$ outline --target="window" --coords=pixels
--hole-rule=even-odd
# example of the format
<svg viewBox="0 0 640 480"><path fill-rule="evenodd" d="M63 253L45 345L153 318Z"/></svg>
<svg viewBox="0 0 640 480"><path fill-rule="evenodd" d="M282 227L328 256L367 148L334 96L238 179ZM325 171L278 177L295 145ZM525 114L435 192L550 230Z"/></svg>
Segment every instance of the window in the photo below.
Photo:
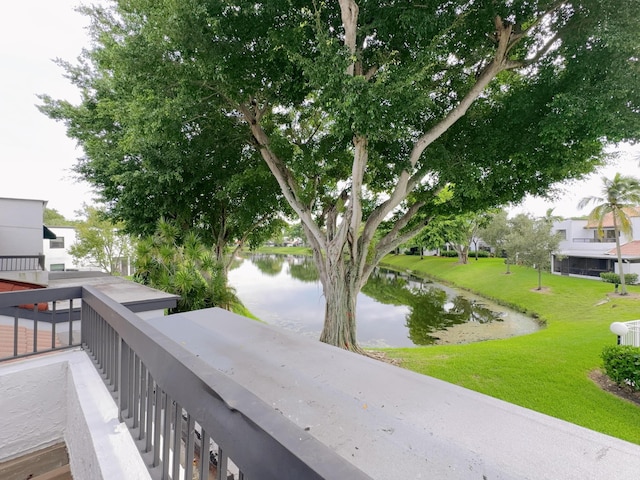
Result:
<svg viewBox="0 0 640 480"><path fill-rule="evenodd" d="M565 240L567 239L567 235L566 230L562 229L563 230L557 230L557 234L561 239Z"/></svg>
<svg viewBox="0 0 640 480"><path fill-rule="evenodd" d="M615 232L612 228L611 230L608 229L603 231L603 238L604 240L615 241Z"/></svg>
<svg viewBox="0 0 640 480"><path fill-rule="evenodd" d="M59 236L55 239L51 239L50 242L50 248L53 249L60 248L64 248L65 246L64 241L64 237Z"/></svg>
<svg viewBox="0 0 640 480"><path fill-rule="evenodd" d="M58 271L65 271L65 264L63 263L61 264L51 264L50 266L50 270L51 272Z"/></svg>

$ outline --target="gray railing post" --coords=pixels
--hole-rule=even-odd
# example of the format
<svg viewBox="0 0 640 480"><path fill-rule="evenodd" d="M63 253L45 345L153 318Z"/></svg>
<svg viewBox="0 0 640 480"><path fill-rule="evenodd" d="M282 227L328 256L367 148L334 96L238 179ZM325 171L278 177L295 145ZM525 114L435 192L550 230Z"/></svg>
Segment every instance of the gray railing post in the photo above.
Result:
<svg viewBox="0 0 640 480"><path fill-rule="evenodd" d="M119 373L118 392L119 410L120 420L123 421L126 417L123 412L129 408L128 402L129 400L129 374L130 376L129 367L130 362L129 355L129 348L125 341L120 338L117 343L118 347L118 353L117 357L119 360L119 365L115 368Z"/></svg>

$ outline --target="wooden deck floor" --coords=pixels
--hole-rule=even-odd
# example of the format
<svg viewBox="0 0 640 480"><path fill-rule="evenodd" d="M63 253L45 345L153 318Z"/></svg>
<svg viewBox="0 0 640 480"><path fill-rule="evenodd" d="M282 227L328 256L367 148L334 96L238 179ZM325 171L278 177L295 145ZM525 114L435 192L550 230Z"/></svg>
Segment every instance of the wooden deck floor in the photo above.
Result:
<svg viewBox="0 0 640 480"><path fill-rule="evenodd" d="M0 478L4 480L72 480L66 446L63 442L57 444L35 452L4 462L0 463Z"/></svg>

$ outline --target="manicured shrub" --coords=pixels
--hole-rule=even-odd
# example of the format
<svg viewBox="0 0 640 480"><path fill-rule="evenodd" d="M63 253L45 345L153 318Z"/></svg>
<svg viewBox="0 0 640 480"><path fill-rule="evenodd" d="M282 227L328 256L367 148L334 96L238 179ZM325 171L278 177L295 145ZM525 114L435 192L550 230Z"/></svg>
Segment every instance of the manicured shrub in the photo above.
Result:
<svg viewBox="0 0 640 480"><path fill-rule="evenodd" d="M628 345L617 345L613 346L608 346L603 349L601 356L604 362L604 368L605 372L609 378L619 385L629 385L636 390L640 390L640 348Z"/></svg>
<svg viewBox="0 0 640 480"><path fill-rule="evenodd" d="M603 281L609 283L620 284L620 278L619 274L612 272L603 272L599 274ZM638 279L638 274L633 273L633 274L629 273L624 275L625 284L630 285L637 283Z"/></svg>

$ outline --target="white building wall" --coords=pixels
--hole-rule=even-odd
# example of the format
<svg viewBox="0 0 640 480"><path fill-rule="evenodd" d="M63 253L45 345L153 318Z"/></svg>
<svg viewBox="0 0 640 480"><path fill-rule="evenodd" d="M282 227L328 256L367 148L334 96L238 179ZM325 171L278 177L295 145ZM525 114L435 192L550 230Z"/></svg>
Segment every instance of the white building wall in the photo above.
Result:
<svg viewBox="0 0 640 480"><path fill-rule="evenodd" d="M77 242L77 236L75 228L70 226L63 226L59 227L51 226L46 226L59 238L55 240L43 239L43 252L45 256L45 269L48 271L63 271L59 266L64 266L64 270L100 271L102 270L98 267L83 263L77 263L69 252L70 248ZM56 246L62 237L64 240L64 248L51 248Z"/></svg>
<svg viewBox="0 0 640 480"><path fill-rule="evenodd" d="M5 363L0 366L0 442L0 461L8 460L46 447L64 440L68 448L71 472L75 479L107 480L116 479L151 479L150 475L126 426L119 420L117 406L89 357L84 351L72 350L25 360Z"/></svg>
<svg viewBox="0 0 640 480"><path fill-rule="evenodd" d="M38 255L43 253L43 217L46 201L40 200L0 198L0 255Z"/></svg>

